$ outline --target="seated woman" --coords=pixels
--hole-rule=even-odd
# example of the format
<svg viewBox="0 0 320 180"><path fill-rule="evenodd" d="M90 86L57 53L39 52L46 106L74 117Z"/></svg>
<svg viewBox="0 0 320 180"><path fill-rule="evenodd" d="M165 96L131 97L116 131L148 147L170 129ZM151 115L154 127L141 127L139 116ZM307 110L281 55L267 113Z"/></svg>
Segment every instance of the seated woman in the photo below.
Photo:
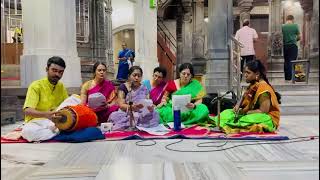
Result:
<svg viewBox="0 0 320 180"><path fill-rule="evenodd" d="M279 105L280 101L280 94L276 93L266 77L265 67L263 65L259 60L255 60L248 63L245 67L245 78L247 83L250 83L239 103L232 109L227 109L220 113L220 126L226 133L249 132L272 132L276 130L279 125L280 111ZM218 118L214 117L213 119L216 124L218 124Z"/></svg>
<svg viewBox="0 0 320 180"><path fill-rule="evenodd" d="M112 113L108 120L114 124L113 130L124 130L130 127L130 119L132 123L131 127L139 126L148 128L149 127L154 127L159 125L159 117L158 113L154 110L152 101L148 97L148 91L146 87L140 83L143 75L142 69L138 66L132 66L129 70L129 74L128 81L120 85L118 89L118 103L120 107L118 111Z"/></svg>
<svg viewBox="0 0 320 180"><path fill-rule="evenodd" d="M147 88L150 93L149 95L153 102L153 104L157 105L160 104L162 98L165 91L165 88L167 84L164 80L166 78L167 70L161 67L156 67L153 72L153 79L151 80L144 80L143 83Z"/></svg>
<svg viewBox="0 0 320 180"><path fill-rule="evenodd" d="M119 106L115 104L116 96L115 88L112 83L112 82L106 79L105 79L107 67L103 62L96 62L93 67L94 79L86 82L82 85L80 97L81 101L81 103L87 105L96 112L96 113L98 117L98 122L100 123L105 122L107 121L110 114L115 111L118 110Z"/></svg>
<svg viewBox="0 0 320 180"><path fill-rule="evenodd" d="M183 63L179 68L180 78L175 80L169 81L167 87L165 88L165 92L161 102L158 106L157 110L160 115L160 122L163 123L173 122L172 103L172 95L184 95L191 94L191 102L185 106L190 110L181 114L181 120L184 125L189 125L202 122L208 119L209 110L202 102L202 98L206 95L205 90L199 81L193 79L194 73L193 66L189 63Z"/></svg>

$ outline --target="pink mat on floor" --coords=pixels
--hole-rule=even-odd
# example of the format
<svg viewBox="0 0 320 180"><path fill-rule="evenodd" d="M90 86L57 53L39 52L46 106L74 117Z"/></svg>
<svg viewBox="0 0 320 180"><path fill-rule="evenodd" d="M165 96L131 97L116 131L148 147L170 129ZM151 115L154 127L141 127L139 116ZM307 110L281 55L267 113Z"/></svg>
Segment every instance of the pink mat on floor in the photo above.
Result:
<svg viewBox="0 0 320 180"><path fill-rule="evenodd" d="M175 131L170 131L169 133L162 135L152 135L146 132L140 131L113 131L105 134L106 140L119 140L142 139L174 139L178 138L191 139L218 139L241 140L285 140L290 139L286 136L279 136L276 132L270 133L256 133L244 132L233 134L228 135L222 132L218 131L211 131L207 128L195 125L191 127L183 129L177 132Z"/></svg>
<svg viewBox="0 0 320 180"><path fill-rule="evenodd" d="M177 132L172 130L168 133L164 135L153 135L143 131L113 131L105 134L105 140L109 141L114 140L120 140L143 139L182 139L180 138L187 139L217 139L240 140L288 140L289 138L285 136L278 135L276 132L272 133L251 133L245 132L234 134L230 134L228 135L221 132L215 131L211 131L207 128L195 125L191 127L183 129ZM17 140L11 140L1 137L1 143L28 143L26 139L20 138ZM41 143L48 142L57 142L59 141L48 140ZM13 131L21 131L21 129L17 129Z"/></svg>

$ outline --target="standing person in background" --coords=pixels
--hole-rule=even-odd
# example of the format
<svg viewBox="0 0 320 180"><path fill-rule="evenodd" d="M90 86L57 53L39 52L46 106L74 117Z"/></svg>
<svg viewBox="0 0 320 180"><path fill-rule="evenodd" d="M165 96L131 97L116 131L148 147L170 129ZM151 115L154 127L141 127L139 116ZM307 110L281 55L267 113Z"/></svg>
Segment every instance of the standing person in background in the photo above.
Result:
<svg viewBox="0 0 320 180"><path fill-rule="evenodd" d="M122 48L124 49L120 51L118 55L119 64L118 69L118 71L116 79L119 80L127 80L128 78L129 65L128 61L130 61L133 57L132 53L134 52L128 48L126 43L122 43Z"/></svg>
<svg viewBox="0 0 320 180"><path fill-rule="evenodd" d="M298 25L294 23L294 18L291 14L286 17L286 23L282 26L283 42L284 62L284 66L285 80L289 82L292 78L292 67L291 62L292 60L296 60L298 55L298 48L297 43L301 38L299 29Z"/></svg>
<svg viewBox="0 0 320 180"><path fill-rule="evenodd" d="M250 23L248 19L245 19L243 22L243 27L236 32L235 39L236 39L241 43L242 43L244 47L242 48L240 53L242 58L241 63L241 72L243 72L243 70L244 62L248 63L253 60L254 60L255 54L254 45L254 41L257 41L258 37L257 33L255 29L249 27ZM242 73L241 76L242 78Z"/></svg>

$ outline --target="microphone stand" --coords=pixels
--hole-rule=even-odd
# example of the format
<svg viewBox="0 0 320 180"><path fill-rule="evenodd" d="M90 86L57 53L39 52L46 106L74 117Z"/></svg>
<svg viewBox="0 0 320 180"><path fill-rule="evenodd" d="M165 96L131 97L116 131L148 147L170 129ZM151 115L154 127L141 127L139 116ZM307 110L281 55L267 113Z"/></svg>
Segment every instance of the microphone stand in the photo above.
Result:
<svg viewBox="0 0 320 180"><path fill-rule="evenodd" d="M217 113L218 119L217 126L219 130L221 130L220 123L220 117L221 109L220 105L221 103L221 99L223 98L228 94L232 92L233 91L227 91L226 93L220 96L219 95L212 100L210 103L212 104L216 102L217 100L217 105L218 115ZM219 92L217 93L219 94Z"/></svg>
<svg viewBox="0 0 320 180"><path fill-rule="evenodd" d="M133 82L131 82L131 85L129 93L129 123L130 125L129 130L133 130L135 129L134 120L134 116L132 107L133 105L132 96L132 92Z"/></svg>

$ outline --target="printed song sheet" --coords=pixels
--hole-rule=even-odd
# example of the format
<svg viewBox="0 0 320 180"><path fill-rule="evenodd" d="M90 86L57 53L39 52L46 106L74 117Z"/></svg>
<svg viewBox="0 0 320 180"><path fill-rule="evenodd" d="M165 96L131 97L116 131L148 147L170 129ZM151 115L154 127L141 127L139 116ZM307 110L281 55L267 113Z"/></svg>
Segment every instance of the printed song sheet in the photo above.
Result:
<svg viewBox="0 0 320 180"><path fill-rule="evenodd" d="M188 111L188 107L187 109L186 105L191 102L191 94L187 94L189 95L172 95L172 107L175 107L176 106L180 108L181 112L183 112Z"/></svg>

